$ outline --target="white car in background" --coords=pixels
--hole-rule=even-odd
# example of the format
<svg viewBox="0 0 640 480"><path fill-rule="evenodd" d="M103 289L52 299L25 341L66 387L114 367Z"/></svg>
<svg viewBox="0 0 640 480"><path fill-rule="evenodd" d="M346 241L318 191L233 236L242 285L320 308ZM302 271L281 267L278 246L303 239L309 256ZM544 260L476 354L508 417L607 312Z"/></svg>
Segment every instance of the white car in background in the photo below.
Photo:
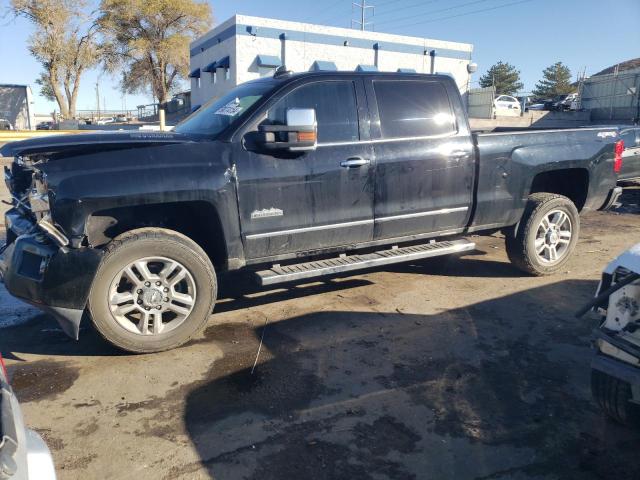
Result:
<svg viewBox="0 0 640 480"><path fill-rule="evenodd" d="M515 97L507 95L498 95L494 101L494 117L505 116L521 116L521 108L520 103Z"/></svg>
<svg viewBox="0 0 640 480"><path fill-rule="evenodd" d="M40 436L35 432L25 427L18 401L8 382L8 377L1 354L0 357L0 480L56 480L56 476L52 457L48 448Z"/></svg>

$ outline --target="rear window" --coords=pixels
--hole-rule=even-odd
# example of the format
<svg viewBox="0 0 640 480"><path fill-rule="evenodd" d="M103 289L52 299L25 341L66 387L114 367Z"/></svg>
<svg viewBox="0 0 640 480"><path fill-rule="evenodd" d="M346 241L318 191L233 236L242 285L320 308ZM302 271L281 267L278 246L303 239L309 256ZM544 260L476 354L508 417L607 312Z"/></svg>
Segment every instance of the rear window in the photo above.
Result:
<svg viewBox="0 0 640 480"><path fill-rule="evenodd" d="M451 134L456 131L455 120L446 90L441 83L430 81L405 81L382 80L374 82L374 89L378 105L381 123L382 136L387 139L430 136Z"/></svg>

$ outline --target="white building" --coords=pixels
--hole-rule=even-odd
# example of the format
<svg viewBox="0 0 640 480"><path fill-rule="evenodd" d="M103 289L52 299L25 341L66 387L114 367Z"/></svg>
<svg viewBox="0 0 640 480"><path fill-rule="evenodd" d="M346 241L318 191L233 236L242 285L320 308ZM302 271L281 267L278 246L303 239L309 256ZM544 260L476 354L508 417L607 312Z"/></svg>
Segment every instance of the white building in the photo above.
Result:
<svg viewBox="0 0 640 480"><path fill-rule="evenodd" d="M34 113L32 107L33 102L31 88L27 85L5 84L0 84L0 119L8 121L15 130L35 130L35 124Z"/></svg>
<svg viewBox="0 0 640 480"><path fill-rule="evenodd" d="M275 69L282 65L295 72L315 70L354 70L405 71L423 73L447 73L453 75L462 93L468 89L470 75L469 70L473 45L469 44L341 28L255 17L235 15L190 44L190 55L192 104L195 108L212 98L219 97L238 84L267 75L272 75Z"/></svg>

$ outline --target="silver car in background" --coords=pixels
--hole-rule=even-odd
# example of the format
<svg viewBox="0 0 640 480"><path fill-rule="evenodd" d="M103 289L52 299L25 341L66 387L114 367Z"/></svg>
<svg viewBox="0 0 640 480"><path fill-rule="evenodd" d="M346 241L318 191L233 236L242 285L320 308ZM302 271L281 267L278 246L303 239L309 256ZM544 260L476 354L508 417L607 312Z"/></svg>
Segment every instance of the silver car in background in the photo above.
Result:
<svg viewBox="0 0 640 480"><path fill-rule="evenodd" d="M52 456L47 446L37 433L25 427L18 401L9 384L8 377L1 355L0 356L0 480L55 480L56 476Z"/></svg>

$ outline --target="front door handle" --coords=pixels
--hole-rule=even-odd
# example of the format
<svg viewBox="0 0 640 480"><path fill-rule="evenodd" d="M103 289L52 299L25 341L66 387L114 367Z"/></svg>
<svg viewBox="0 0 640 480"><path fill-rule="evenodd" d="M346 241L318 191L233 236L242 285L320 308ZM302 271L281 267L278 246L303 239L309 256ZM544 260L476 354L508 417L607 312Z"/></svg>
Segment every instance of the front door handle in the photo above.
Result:
<svg viewBox="0 0 640 480"><path fill-rule="evenodd" d="M348 168L356 168L364 166L369 164L370 160L362 158L363 157L352 157L342 161L340 164L341 167Z"/></svg>
<svg viewBox="0 0 640 480"><path fill-rule="evenodd" d="M469 158L470 154L470 152L461 150L462 151L453 151L449 153L449 159L448 157L449 162L455 162L453 163L458 164L463 160L465 160Z"/></svg>

